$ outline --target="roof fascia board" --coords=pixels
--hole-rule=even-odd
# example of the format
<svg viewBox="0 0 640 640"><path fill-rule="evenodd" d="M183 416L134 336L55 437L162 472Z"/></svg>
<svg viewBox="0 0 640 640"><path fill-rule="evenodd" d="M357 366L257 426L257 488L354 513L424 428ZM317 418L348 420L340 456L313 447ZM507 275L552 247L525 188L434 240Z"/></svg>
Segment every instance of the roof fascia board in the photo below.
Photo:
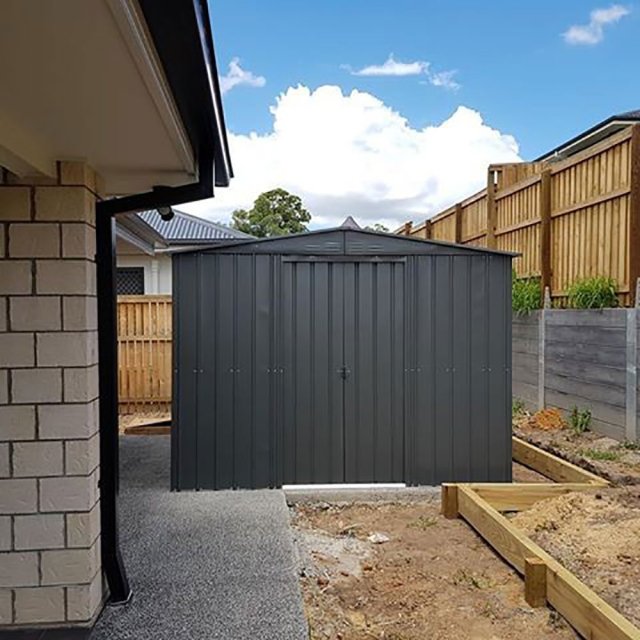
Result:
<svg viewBox="0 0 640 640"><path fill-rule="evenodd" d="M574 153L569 151L579 145L580 145L576 152L591 145L587 142L594 137L601 136L598 140L608 136L602 136L607 130L616 127L611 132L611 136L624 127L630 126L639 121L634 119L610 119L580 135L564 144L541 156L535 159L534 162L538 162L552 159L557 156L563 158Z"/></svg>
<svg viewBox="0 0 640 640"><path fill-rule="evenodd" d="M215 54L215 48L213 42L213 38L210 27L210 19L207 1L194 0L194 7L198 23L203 50L209 54L204 56L209 87L213 100L215 131L216 137L219 142L216 148L214 167L215 173L215 185L223 187L228 186L233 173L226 129L225 120Z"/></svg>
<svg viewBox="0 0 640 640"><path fill-rule="evenodd" d="M116 226L116 236L120 239L124 241L145 253L145 254L151 256L155 254L155 246L147 240L141 237L122 225L121 221L117 221Z"/></svg>

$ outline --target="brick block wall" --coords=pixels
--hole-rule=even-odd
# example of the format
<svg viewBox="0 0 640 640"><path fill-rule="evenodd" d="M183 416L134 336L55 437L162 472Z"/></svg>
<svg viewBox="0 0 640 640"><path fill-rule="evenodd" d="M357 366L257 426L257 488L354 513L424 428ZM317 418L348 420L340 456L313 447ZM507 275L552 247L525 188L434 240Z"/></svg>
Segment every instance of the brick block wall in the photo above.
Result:
<svg viewBox="0 0 640 640"><path fill-rule="evenodd" d="M58 163L58 179L32 182L3 172L0 181L0 626L31 626L55 624L89 624L98 612L103 599L100 548L99 464L95 236L96 175L84 163Z"/></svg>

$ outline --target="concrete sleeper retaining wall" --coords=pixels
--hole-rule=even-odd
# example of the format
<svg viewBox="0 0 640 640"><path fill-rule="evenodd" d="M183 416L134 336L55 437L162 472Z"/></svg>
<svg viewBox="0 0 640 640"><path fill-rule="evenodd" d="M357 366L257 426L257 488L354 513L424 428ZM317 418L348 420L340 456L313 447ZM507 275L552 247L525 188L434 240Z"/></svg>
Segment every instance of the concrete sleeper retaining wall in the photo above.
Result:
<svg viewBox="0 0 640 640"><path fill-rule="evenodd" d="M569 411L575 406L592 412L592 429L619 440L638 441L640 435L638 425L638 344L638 309L629 309L579 310L545 309L513 318L513 396L523 401L528 409L537 410L547 406L553 406Z"/></svg>

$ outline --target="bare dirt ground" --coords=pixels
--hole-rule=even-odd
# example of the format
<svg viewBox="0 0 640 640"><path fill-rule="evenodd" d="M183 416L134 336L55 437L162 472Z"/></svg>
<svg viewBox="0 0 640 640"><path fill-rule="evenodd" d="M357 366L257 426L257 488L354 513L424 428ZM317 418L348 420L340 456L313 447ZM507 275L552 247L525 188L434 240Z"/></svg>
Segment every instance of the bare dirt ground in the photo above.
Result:
<svg viewBox="0 0 640 640"><path fill-rule="evenodd" d="M549 409L532 415L522 411L514 418L513 433L529 442L603 477L617 485L640 485L640 445L632 443L622 443L588 430L579 434L571 428L566 414L555 409Z"/></svg>
<svg viewBox="0 0 640 640"><path fill-rule="evenodd" d="M553 481L546 477L529 468L514 462L513 465L512 481L515 483L552 483Z"/></svg>
<svg viewBox="0 0 640 640"><path fill-rule="evenodd" d="M634 487L609 489L599 489L586 493L573 493L537 503L530 509L514 516L512 522L638 627L640 624L640 488Z"/></svg>
<svg viewBox="0 0 640 640"><path fill-rule="evenodd" d="M434 496L420 501L385 503L332 504L325 503L299 504L292 508L294 534L300 557L301 584L312 640L508 640L573 639L578 637L558 615L548 609L531 609L523 599L523 582L462 520L446 520L440 514L439 498ZM526 476L521 481L538 481L523 468L516 468L516 477ZM377 538L387 541L375 543L368 539L374 534L383 534Z"/></svg>

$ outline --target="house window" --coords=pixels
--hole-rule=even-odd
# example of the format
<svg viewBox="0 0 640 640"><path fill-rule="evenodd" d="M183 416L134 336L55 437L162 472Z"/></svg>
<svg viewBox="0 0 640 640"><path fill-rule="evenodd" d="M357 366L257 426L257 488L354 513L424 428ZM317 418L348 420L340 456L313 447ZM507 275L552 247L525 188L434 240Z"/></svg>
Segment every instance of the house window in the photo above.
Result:
<svg viewBox="0 0 640 640"><path fill-rule="evenodd" d="M116 289L117 295L142 295L145 293L144 286L144 267L127 267L125 268L117 268L116 279Z"/></svg>

